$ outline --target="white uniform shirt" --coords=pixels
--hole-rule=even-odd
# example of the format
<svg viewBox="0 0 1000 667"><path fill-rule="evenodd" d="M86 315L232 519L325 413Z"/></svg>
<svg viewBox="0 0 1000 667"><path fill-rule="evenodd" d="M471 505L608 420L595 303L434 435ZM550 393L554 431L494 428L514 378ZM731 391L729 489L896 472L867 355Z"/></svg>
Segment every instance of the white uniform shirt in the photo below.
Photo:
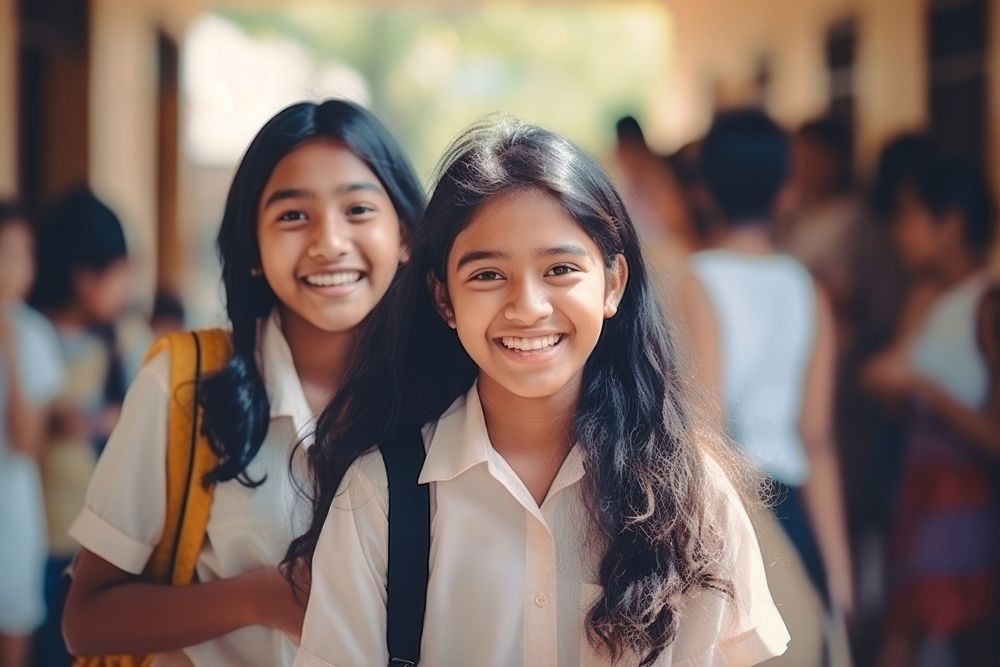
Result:
<svg viewBox="0 0 1000 667"><path fill-rule="evenodd" d="M38 465L35 460L16 451L9 439L7 416L7 404L10 388L7 384L6 364L16 364L21 389L26 399L37 406L47 406L60 391L65 378L57 335L54 328L44 316L25 305L0 303L0 307L10 308L7 316L14 329L19 359L0 358L0 537L0 634L31 634L42 622L45 615L43 572L46 555L44 502Z"/></svg>
<svg viewBox="0 0 1000 667"><path fill-rule="evenodd" d="M276 316L270 317L260 327L259 357L270 402L270 422L265 440L246 471L253 480L268 476L263 485L250 489L233 480L216 484L205 543L196 566L198 580L204 582L227 578L258 568L279 565L292 538L302 532L308 509L289 474L289 459L300 438L308 446L316 419L308 405ZM156 356L142 369L127 393L120 419L100 459L88 489L85 506L69 532L85 548L123 570L141 574L162 533L166 511L166 466L169 371L168 353ZM282 632L254 625L184 650L157 656L156 667L191 663L207 667L230 665L273 667L291 663L296 646Z"/></svg>
<svg viewBox="0 0 1000 667"><path fill-rule="evenodd" d="M588 643L584 630L585 614L601 593L596 574L600 554L595 552L581 482L585 474L579 450L571 450L541 507L489 441L478 392L475 387L424 434L429 450L419 481L431 483L433 512L431 532L430 571L421 659L421 667L601 665L609 664ZM385 665L388 658L385 641L388 520L388 496L385 469L378 451L360 458L351 468L327 518L314 556L311 591L302 640L295 663L298 667ZM710 464L710 508L718 512L729 544L722 568L735 587L735 602L708 590L695 593L685 603L676 639L655 664L694 666L750 665L782 653L789 638L768 590L757 541L741 503L719 467ZM637 664L627 659L618 664Z"/></svg>

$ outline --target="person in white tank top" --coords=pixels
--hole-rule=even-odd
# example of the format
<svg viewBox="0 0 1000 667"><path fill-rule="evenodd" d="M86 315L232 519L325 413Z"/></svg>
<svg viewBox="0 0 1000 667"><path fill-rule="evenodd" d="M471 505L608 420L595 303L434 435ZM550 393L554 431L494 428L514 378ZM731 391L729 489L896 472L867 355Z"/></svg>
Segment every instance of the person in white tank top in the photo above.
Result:
<svg viewBox="0 0 1000 667"><path fill-rule="evenodd" d="M1000 545L995 529L1000 522L1000 492L995 481L1000 473L1000 410L998 392L1000 295L996 276L988 270L988 257L996 236L996 207L980 170L969 162L936 156L918 166L899 197L892 232L904 265L919 280L896 339L866 369L867 386L890 406L903 409L909 431L905 463L897 499L893 542L898 546L889 570L893 573L888 620L881 664L892 667L912 664L920 643L930 637L952 649L957 663L976 666L996 664L995 624L1000 611Z"/></svg>
<svg viewBox="0 0 1000 667"><path fill-rule="evenodd" d="M737 111L719 115L705 140L702 151L705 180L728 227L715 247L692 255L689 275L679 283L679 298L703 383L719 408L729 435L776 485L779 491L775 513L795 547L809 576L829 609L851 615L854 597L839 466L832 425L835 356L834 327L829 300L799 261L778 252L771 238L770 224L776 199L788 175L788 141L781 129L759 111Z"/></svg>

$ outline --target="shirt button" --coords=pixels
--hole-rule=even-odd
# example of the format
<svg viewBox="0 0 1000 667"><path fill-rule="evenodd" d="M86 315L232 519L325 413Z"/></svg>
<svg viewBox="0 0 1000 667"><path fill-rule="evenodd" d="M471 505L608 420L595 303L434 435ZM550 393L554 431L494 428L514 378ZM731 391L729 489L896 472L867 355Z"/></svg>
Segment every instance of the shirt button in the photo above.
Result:
<svg viewBox="0 0 1000 667"><path fill-rule="evenodd" d="M548 601L547 597L544 593L540 593L536 595L535 600L536 607L542 608L546 605Z"/></svg>

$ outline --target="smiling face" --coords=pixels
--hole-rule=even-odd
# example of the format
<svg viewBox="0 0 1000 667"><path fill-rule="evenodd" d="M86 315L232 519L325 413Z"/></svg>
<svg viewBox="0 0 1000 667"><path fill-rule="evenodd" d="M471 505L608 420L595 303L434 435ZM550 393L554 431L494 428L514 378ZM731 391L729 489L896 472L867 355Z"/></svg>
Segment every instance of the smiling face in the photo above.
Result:
<svg viewBox="0 0 1000 667"><path fill-rule="evenodd" d="M597 343L605 318L614 316L628 276L624 258L618 255L609 269L598 245L554 197L537 189L526 189L494 197L483 205L466 228L456 238L448 258L446 285L436 284L435 296L443 316L456 330L462 344L480 370L480 383L493 383L520 397L548 397L580 385L583 367Z"/></svg>
<svg viewBox="0 0 1000 667"><path fill-rule="evenodd" d="M368 166L343 144L333 140L321 139L307 142L287 155L277 164L263 190L259 206L257 232L263 275L280 302L279 308L283 318L297 318L322 331L341 332L352 329L366 317L385 293L403 256L404 246L399 219L387 193L377 177Z"/></svg>

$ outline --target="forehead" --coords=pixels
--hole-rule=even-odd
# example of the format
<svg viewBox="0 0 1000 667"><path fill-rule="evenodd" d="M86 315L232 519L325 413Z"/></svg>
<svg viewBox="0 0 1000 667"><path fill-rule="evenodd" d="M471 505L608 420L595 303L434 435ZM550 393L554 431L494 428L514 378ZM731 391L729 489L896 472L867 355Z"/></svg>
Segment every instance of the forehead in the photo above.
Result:
<svg viewBox="0 0 1000 667"><path fill-rule="evenodd" d="M305 142L283 157L274 168L264 189L265 193L276 188L292 185L323 187L327 185L354 182L379 182L378 178L366 164L342 142L333 139L321 138Z"/></svg>
<svg viewBox="0 0 1000 667"><path fill-rule="evenodd" d="M595 259L601 255L600 249L580 224L554 196L535 187L496 195L480 207L467 226L455 239L449 261L454 261L460 252L471 250L489 250L507 253L512 255L529 254L538 249L549 248L572 243L584 247Z"/></svg>

